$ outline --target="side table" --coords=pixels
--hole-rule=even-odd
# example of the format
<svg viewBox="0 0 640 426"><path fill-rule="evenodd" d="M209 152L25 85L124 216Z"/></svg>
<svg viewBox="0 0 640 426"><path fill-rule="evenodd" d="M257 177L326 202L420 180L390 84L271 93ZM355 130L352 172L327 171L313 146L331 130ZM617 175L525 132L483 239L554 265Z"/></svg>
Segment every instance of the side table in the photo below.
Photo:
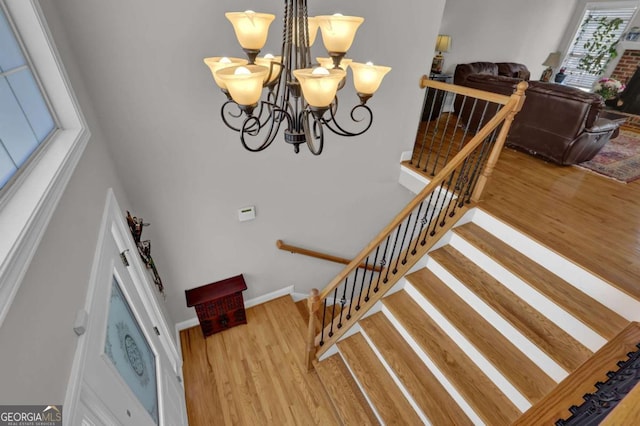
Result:
<svg viewBox="0 0 640 426"><path fill-rule="evenodd" d="M196 311L204 337L214 334L234 326L247 323L242 291L248 289L242 274L236 276L219 281L206 285L185 291L186 301L188 307L195 306Z"/></svg>

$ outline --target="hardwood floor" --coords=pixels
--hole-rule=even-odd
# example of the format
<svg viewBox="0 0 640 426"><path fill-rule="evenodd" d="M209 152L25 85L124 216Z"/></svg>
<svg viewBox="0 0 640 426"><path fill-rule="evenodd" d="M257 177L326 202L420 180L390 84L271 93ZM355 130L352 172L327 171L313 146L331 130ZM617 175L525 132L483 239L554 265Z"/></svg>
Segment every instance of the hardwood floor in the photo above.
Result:
<svg viewBox="0 0 640 426"><path fill-rule="evenodd" d="M248 323L204 339L199 327L181 331L181 340L189 425L235 424L242 425L267 424L287 425L300 424L341 424L316 372L306 373L302 362L306 324L292 301L287 296L247 310ZM630 295L640 299L640 181L625 184L617 182L576 167L560 167L505 147L479 207L532 237L542 244L593 272Z"/></svg>
<svg viewBox="0 0 640 426"><path fill-rule="evenodd" d="M481 207L498 218L528 234L542 244L580 265L634 297L640 299L640 200L640 180L624 184L573 166L564 167L551 164L512 149L504 148L493 175L486 188Z"/></svg>
<svg viewBox="0 0 640 426"><path fill-rule="evenodd" d="M294 425L307 424L328 425L339 424L331 403L316 373L307 373L303 367L305 324L289 295L270 302L247 309L247 324L232 328L204 339L199 326L181 331L181 342L184 361L183 369L189 424L193 426L228 425Z"/></svg>

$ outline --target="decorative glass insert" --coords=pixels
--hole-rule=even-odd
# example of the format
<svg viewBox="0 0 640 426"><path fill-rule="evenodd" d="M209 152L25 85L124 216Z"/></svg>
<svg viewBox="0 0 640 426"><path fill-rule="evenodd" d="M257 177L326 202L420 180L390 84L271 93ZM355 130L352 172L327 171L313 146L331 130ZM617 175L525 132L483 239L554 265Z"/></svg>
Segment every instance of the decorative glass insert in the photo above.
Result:
<svg viewBox="0 0 640 426"><path fill-rule="evenodd" d="M106 338L104 351L123 379L152 418L158 425L158 409L156 363L155 356L138 323L115 277L113 278L109 309Z"/></svg>
<svg viewBox="0 0 640 426"><path fill-rule="evenodd" d="M27 161L35 151L56 128L55 121L49 109L29 63L22 51L19 43L2 8L0 6L0 189L6 185L9 180Z"/></svg>

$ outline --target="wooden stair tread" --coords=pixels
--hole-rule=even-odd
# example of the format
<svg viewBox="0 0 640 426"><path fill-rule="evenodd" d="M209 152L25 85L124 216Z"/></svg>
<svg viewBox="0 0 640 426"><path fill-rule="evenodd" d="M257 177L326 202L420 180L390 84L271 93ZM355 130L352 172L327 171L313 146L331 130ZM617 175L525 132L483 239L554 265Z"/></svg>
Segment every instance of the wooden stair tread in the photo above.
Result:
<svg viewBox="0 0 640 426"><path fill-rule="evenodd" d="M447 318L514 386L532 403L536 402L549 392L557 384L546 373L478 313L459 297L430 270L424 268L407 276L407 280Z"/></svg>
<svg viewBox="0 0 640 426"><path fill-rule="evenodd" d="M521 414L519 410L467 355L445 334L410 296L404 291L400 291L384 298L383 302L440 370L456 388L474 410L487 424L504 425L509 424Z"/></svg>
<svg viewBox="0 0 640 426"><path fill-rule="evenodd" d="M549 356L569 371L573 371L581 364L592 355L591 351L546 317L536 310L451 246L445 246L430 253L430 257L440 264L510 323L532 341Z"/></svg>
<svg viewBox="0 0 640 426"><path fill-rule="evenodd" d="M408 424L415 425L423 423L404 396L372 349L361 334L358 333L337 343L339 349L346 362L362 387L384 423L389 424Z"/></svg>
<svg viewBox="0 0 640 426"><path fill-rule="evenodd" d="M454 232L482 251L498 263L539 291L609 341L630 322L624 318L530 259L476 224L471 222L454 229Z"/></svg>
<svg viewBox="0 0 640 426"><path fill-rule="evenodd" d="M583 397L586 393L592 393L596 391L595 384L599 381L603 382L607 380L606 372L618 370L617 361L626 360L628 353L637 350L636 346L640 341L640 325L636 322L632 322L616 336L599 349L595 354L562 381L546 396L535 404L516 421L513 425L554 424L557 419L567 419L571 414L568 407L584 403Z"/></svg>
<svg viewBox="0 0 640 426"><path fill-rule="evenodd" d="M369 405L342 358L339 354L335 354L320 362L315 365L315 369L340 418L345 425L377 425L379 423L374 413Z"/></svg>
<svg viewBox="0 0 640 426"><path fill-rule="evenodd" d="M439 425L455 424L460 426L473 424L456 402L385 316L380 312L360 321L361 327L390 366L428 418L432 424Z"/></svg>

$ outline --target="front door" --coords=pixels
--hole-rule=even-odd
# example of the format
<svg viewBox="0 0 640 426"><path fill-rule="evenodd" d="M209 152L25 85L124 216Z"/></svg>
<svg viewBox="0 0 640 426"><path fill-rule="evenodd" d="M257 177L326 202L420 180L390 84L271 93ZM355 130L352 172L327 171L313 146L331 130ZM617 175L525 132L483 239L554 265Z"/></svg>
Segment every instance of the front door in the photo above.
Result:
<svg viewBox="0 0 640 426"><path fill-rule="evenodd" d="M70 415L70 424L114 424L144 426L186 424L184 393L165 346L161 341L156 323L158 312L149 311L149 301L143 299L146 293L140 287L149 284L132 270L132 263L138 261L136 252L121 250L128 237L121 235L122 228L119 217L108 218L120 212L112 204L113 215L107 212L107 219L96 256L93 277L88 296L88 317L84 345L80 371L79 394L76 407ZM111 204L116 202L110 194Z"/></svg>

